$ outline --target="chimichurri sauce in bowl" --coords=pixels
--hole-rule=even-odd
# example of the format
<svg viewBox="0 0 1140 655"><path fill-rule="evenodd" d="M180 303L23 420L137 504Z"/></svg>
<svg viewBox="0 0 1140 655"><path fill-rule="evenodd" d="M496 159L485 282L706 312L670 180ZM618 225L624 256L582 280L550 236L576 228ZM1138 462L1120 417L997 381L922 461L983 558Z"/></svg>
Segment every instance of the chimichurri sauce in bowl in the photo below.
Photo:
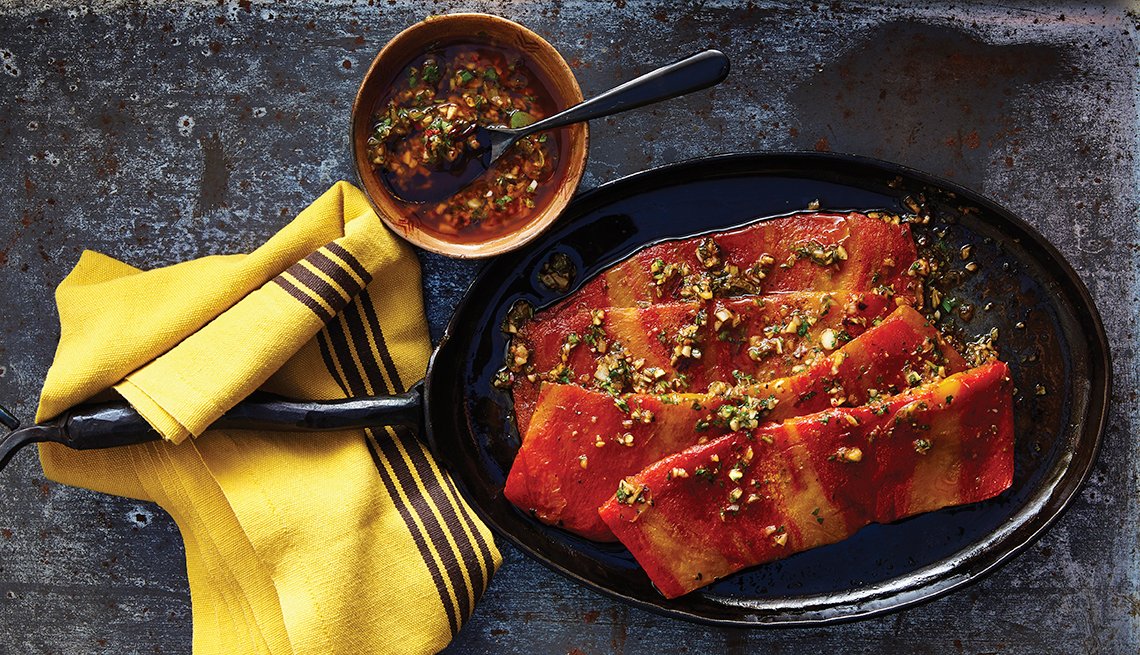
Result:
<svg viewBox="0 0 1140 655"><path fill-rule="evenodd" d="M514 250L538 236L560 215L576 191L584 172L588 148L588 127L584 122L541 131L515 142L492 163L486 141L488 127L522 127L582 102L582 92L568 63L550 43L522 25L490 14L461 13L430 16L400 32L380 50L365 75L353 104L351 128L352 151L357 175L376 213L385 224L410 243L437 253L460 258L483 258Z"/></svg>
<svg viewBox="0 0 1140 655"><path fill-rule="evenodd" d="M547 86L520 54L500 46L456 44L433 49L406 66L372 112L372 129L367 142L369 160L375 173L396 191L411 188L430 192L434 185L447 186L446 176L453 176L479 146L473 135L475 125L525 126L557 111ZM558 130L523 138L479 178L450 197L422 204L405 203L407 214L421 226L449 240L479 241L509 232L543 210L554 195L561 152L561 137Z"/></svg>

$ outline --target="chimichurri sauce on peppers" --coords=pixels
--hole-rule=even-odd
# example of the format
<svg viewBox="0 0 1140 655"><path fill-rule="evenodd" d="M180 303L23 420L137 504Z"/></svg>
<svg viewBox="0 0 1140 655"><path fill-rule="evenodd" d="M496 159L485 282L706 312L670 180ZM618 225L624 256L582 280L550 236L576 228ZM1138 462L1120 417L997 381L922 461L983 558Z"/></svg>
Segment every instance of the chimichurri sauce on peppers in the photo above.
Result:
<svg viewBox="0 0 1140 655"><path fill-rule="evenodd" d="M520 128L553 113L554 106L543 80L527 65L521 54L496 46L453 45L432 50L405 68L375 109L368 145L369 158L377 175L387 178L394 188L430 189L479 147L472 134L476 125L503 125ZM525 137L513 146L493 167L456 195L434 202L407 205L407 215L446 239L458 241L480 241L504 234L526 223L552 199L559 156L559 137L553 132Z"/></svg>

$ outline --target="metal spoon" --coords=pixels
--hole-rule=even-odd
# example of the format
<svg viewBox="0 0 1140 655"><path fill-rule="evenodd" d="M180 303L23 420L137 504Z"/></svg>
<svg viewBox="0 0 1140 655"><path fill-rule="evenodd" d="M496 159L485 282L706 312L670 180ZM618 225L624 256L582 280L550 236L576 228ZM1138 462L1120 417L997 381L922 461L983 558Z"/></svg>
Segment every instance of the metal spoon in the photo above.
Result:
<svg viewBox="0 0 1140 655"><path fill-rule="evenodd" d="M452 175L434 176L431 187L406 185L381 170L380 177L394 196L404 201L414 203L437 202L456 194L484 173L520 139L535 133L614 114L710 87L724 80L729 73L730 65L728 58L719 50L707 50L672 64L659 68L549 117L520 128L475 125L461 136L465 141L474 137L479 147L465 149L456 161L448 164L446 172Z"/></svg>

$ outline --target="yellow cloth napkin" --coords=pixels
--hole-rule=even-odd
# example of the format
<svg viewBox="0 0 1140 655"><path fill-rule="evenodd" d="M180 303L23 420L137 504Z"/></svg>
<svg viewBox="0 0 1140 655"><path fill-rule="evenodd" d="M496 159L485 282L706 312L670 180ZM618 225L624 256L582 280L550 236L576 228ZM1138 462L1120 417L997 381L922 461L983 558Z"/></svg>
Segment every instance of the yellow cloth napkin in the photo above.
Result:
<svg viewBox="0 0 1140 655"><path fill-rule="evenodd" d="M359 190L344 182L335 185L263 246L248 255L214 256L144 272L97 253L86 252L57 290L62 336L43 390L37 421L112 390L127 398L167 440L110 450L77 452L50 443L40 447L41 463L51 480L157 503L173 516L184 538L192 603L194 653L203 654L430 653L442 649L465 622L501 561L491 536L422 446L403 430L383 429L312 434L205 429L217 418L257 387L294 398L326 399L402 391L424 373L430 348L423 311L418 261L409 247L386 230Z"/></svg>

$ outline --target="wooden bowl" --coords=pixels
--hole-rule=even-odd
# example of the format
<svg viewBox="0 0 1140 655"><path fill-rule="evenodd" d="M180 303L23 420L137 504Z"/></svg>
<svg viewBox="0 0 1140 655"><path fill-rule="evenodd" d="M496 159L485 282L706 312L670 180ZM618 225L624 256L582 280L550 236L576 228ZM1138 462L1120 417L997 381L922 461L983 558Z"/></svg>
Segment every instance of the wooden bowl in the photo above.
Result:
<svg viewBox="0 0 1140 655"><path fill-rule="evenodd" d="M460 258L479 258L499 254L521 246L537 236L559 216L576 191L585 168L588 146L588 130L585 122L562 128L562 138L567 140L552 180L558 185L549 204L534 208L534 215L509 232L480 241L453 241L428 230L406 215L408 204L394 197L375 173L369 160L367 142L374 109L409 63L441 44L491 44L517 51L548 85L557 112L582 101L583 97L575 76L558 51L540 36L519 24L493 15L474 13L460 13L429 17L403 31L385 45L373 61L361 84L352 109L351 141L357 175L374 209L388 226L411 243L433 252Z"/></svg>

